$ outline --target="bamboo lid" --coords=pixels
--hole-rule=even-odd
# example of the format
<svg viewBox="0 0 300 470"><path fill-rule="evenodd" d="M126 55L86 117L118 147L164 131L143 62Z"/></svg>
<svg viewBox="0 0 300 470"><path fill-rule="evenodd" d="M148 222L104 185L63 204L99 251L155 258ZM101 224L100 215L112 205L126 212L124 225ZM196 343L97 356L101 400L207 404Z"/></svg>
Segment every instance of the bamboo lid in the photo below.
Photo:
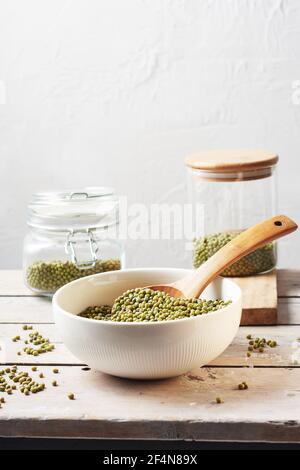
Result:
<svg viewBox="0 0 300 470"><path fill-rule="evenodd" d="M278 156L274 153L260 149L222 149L218 150L209 150L195 153L186 157L185 162L188 167L198 170L219 173L229 173L254 171L269 168L275 165L278 161Z"/></svg>

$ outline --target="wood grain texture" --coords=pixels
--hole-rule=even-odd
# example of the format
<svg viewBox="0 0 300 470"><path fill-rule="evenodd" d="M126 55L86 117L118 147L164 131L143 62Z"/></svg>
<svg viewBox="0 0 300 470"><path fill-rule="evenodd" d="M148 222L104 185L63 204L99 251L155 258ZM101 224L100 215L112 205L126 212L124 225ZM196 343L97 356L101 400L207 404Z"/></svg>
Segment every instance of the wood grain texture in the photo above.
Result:
<svg viewBox="0 0 300 470"><path fill-rule="evenodd" d="M35 296L35 294L25 286L23 276L22 270L0 270L0 295L7 296Z"/></svg>
<svg viewBox="0 0 300 470"><path fill-rule="evenodd" d="M59 385L57 388L50 385L54 375L49 367L39 367L39 371L43 371L47 388L44 393L26 397L17 393L7 397L7 402L0 411L0 436L23 436L101 438L154 439L188 439L203 440L300 442L300 369L252 369L204 368L195 370L182 377L158 381L136 381L120 379L92 371L84 371L79 367L62 367L59 374L55 375ZM242 381L246 381L250 388L245 391L238 390L237 385ZM68 392L74 392L76 400L70 401L67 397ZM214 401L218 395L225 401L218 406Z"/></svg>
<svg viewBox="0 0 300 470"><path fill-rule="evenodd" d="M299 298L279 298L278 307L278 324L300 324L300 303Z"/></svg>
<svg viewBox="0 0 300 470"><path fill-rule="evenodd" d="M180 439L264 442L300 442L300 366L291 362L291 355L295 350L296 339L300 336L300 284L296 273L281 272L279 278L279 289L281 296L279 300L278 319L282 326L253 326L241 327L235 339L226 351L207 367L194 370L178 378L156 381L139 381L120 379L96 372L81 364L63 345L53 323L50 300L30 295L13 296L13 276L5 276L0 272L0 365L17 363L19 368L33 374L31 364L37 364L39 372L43 371L47 388L45 392L27 397L16 392L10 396L6 396L6 402L0 410L0 436L11 437L57 437L135 439ZM24 323L31 324L56 345L55 351L36 357L16 354L23 342L14 343L10 338L19 334L23 341L28 334L21 328ZM279 346L264 353L246 357L248 334L277 340ZM245 380L250 388L245 391L238 390L237 385ZM21 293L20 276L16 273L16 291ZM59 364L60 374L53 375L53 365ZM225 401L218 406L214 400L218 395ZM69 392L75 393L76 400L70 401L67 397ZM58 380L58 388L51 385L52 379ZM287 279L291 279L290 286Z"/></svg>
<svg viewBox="0 0 300 470"><path fill-rule="evenodd" d="M255 276L231 278L241 287L243 294L242 304L243 308L241 325L276 325L278 320L277 311L277 279L276 272L275 270L269 273Z"/></svg>
<svg viewBox="0 0 300 470"><path fill-rule="evenodd" d="M22 270L0 270L0 296L24 296L37 297L37 295L35 294L24 285ZM295 270L277 269L278 283L278 295L281 297L287 297L300 296L300 270Z"/></svg>
<svg viewBox="0 0 300 470"><path fill-rule="evenodd" d="M0 323L16 323L20 324L25 323L32 323L45 324L53 322L51 303L50 299L39 297L0 297ZM289 298L278 298L278 324L300 324L300 298L295 297Z"/></svg>
<svg viewBox="0 0 300 470"><path fill-rule="evenodd" d="M294 351L294 342L300 335L300 326L293 326L256 327L246 327L240 328L238 333L231 345L217 358L209 364L220 367L227 366L238 367L236 366L285 367L292 365L291 357ZM54 325L47 324L35 325L39 332L50 339L51 342L55 344L55 350L35 358L22 352L21 356L16 355L18 351L22 350L24 346L23 341L13 342L11 338L19 334L22 340L26 339L26 335L19 324L0 324L0 345L2 350L0 352L0 366L3 364L57 364L82 365L81 361L71 354L61 341ZM277 341L279 347L273 348L266 348L264 353L253 353L251 358L247 358L248 341L246 337L249 333L254 337L263 337Z"/></svg>
<svg viewBox="0 0 300 470"><path fill-rule="evenodd" d="M208 150L194 153L185 157L185 162L187 166L191 167L191 168L217 172L240 172L252 170L257 170L263 168L269 168L276 164L278 160L278 156L274 153L260 149L219 149L217 150Z"/></svg>
<svg viewBox="0 0 300 470"><path fill-rule="evenodd" d="M277 270L278 282L278 296L283 297L300 297L300 270L292 270L280 269Z"/></svg>
<svg viewBox="0 0 300 470"><path fill-rule="evenodd" d="M51 299L40 297L6 297L0 296L0 322L29 323L53 323L52 307Z"/></svg>

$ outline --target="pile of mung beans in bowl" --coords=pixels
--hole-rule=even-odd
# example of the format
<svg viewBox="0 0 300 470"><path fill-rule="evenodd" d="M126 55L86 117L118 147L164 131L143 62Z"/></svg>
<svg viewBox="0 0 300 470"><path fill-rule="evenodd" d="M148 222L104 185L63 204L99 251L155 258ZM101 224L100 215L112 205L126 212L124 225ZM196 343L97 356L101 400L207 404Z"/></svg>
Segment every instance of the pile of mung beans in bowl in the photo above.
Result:
<svg viewBox="0 0 300 470"><path fill-rule="evenodd" d="M177 299L161 292L155 292L143 287L148 285L169 283L178 280L188 274L189 270L166 268L138 268L97 274L74 281L60 288L53 297L53 309L55 322L62 338L69 350L83 362L100 371L121 377L140 379L155 379L176 376L208 363L224 351L233 339L239 326L241 314L241 292L239 287L229 279L219 277L207 287L200 299Z"/></svg>

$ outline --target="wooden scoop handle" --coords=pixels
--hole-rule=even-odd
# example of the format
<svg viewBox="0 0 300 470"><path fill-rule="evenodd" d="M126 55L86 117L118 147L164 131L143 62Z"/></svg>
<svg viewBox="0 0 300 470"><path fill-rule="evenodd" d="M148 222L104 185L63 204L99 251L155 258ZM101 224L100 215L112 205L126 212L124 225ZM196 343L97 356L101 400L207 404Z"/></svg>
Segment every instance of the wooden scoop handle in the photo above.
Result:
<svg viewBox="0 0 300 470"><path fill-rule="evenodd" d="M191 275L171 285L182 291L185 297L193 297L197 298L212 280L225 269L246 255L270 242L297 230L297 224L286 216L280 215L266 220L244 231L229 242L203 264Z"/></svg>

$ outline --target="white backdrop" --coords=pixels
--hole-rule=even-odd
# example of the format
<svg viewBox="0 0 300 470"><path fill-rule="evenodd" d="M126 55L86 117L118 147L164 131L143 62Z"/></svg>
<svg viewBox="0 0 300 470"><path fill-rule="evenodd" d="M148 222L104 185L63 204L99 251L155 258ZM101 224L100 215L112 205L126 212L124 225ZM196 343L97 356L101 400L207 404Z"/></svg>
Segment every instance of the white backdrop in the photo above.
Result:
<svg viewBox="0 0 300 470"><path fill-rule="evenodd" d="M0 268L15 268L21 265L22 239L26 229L26 203L31 193L41 189L67 188L88 185L111 185L134 201L144 202L179 201L184 199L185 170L182 159L186 153L200 149L218 147L262 147L278 152L280 156L279 185L280 209L300 221L300 161L299 157L300 139L300 0L17 0L0 0ZM171 243L129 242L128 247L128 265L183 265L186 261L178 244ZM300 267L299 234L281 242L280 266Z"/></svg>

